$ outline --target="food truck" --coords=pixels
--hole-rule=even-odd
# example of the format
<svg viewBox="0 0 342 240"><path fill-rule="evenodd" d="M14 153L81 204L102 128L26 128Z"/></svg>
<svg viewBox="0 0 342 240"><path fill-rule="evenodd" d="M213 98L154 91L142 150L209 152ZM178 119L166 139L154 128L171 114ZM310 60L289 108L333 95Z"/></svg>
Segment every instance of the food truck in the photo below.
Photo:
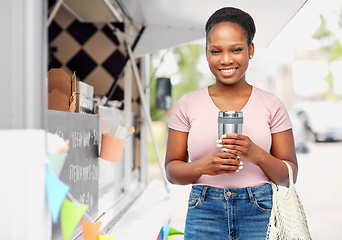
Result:
<svg viewBox="0 0 342 240"><path fill-rule="evenodd" d="M266 47L300 9L305 4L306 0L284 0L280 1L264 0L229 1L179 0L168 1L149 0L12 0L1 2L1 22L2 28L0 64L2 76L0 81L1 97L0 131L2 172L1 177L1 201L3 215L0 221L0 239L32 239L39 240L54 239L83 239L81 218L89 222L102 222L98 230L101 235L114 236L116 240L125 239L157 239L161 229L170 216L172 188L167 182L163 168L163 163L152 128L152 122L149 110L150 53L204 39L204 25L209 16L216 10L224 6L234 6L249 12L254 18L257 28L255 43L256 47ZM68 141L69 148L58 173L51 170L53 158L48 151L48 139L51 134ZM148 154L156 154L163 180L148 182ZM112 128L117 125L135 130L124 141L109 142L114 139L108 135ZM71 209L62 209L67 203L76 208L85 207L80 217L73 222L68 221L75 216ZM150 134L156 152L148 153L148 138ZM101 155L110 149L116 157ZM56 207L52 207L52 202L60 199ZM66 190L59 196L61 185Z"/></svg>

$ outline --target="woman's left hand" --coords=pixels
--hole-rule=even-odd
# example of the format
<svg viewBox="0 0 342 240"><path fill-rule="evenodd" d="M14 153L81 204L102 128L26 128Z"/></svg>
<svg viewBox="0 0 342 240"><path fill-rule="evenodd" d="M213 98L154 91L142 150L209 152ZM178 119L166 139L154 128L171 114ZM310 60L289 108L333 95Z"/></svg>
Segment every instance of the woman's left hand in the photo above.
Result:
<svg viewBox="0 0 342 240"><path fill-rule="evenodd" d="M225 134L223 138L220 140L222 140L218 145L218 147L220 147L226 151L242 158L247 161L254 162L259 162L263 159L265 151L259 147L247 136L239 134L233 133L228 133L230 134Z"/></svg>

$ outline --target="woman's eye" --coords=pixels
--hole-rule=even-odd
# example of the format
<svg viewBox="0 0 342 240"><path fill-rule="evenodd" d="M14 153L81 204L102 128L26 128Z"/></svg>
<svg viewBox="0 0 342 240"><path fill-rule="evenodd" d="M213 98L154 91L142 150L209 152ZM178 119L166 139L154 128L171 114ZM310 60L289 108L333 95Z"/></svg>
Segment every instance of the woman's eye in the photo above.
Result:
<svg viewBox="0 0 342 240"><path fill-rule="evenodd" d="M239 52L243 50L240 48L236 48L238 49L234 49L233 52L236 52L234 53Z"/></svg>
<svg viewBox="0 0 342 240"><path fill-rule="evenodd" d="M211 53L214 54L218 54L220 52L216 50L211 50Z"/></svg>

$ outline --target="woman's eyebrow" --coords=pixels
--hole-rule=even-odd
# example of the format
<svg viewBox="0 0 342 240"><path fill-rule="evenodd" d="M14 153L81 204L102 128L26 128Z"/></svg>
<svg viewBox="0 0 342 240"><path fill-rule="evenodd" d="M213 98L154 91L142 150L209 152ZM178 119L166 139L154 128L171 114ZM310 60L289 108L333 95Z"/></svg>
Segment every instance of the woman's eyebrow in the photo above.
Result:
<svg viewBox="0 0 342 240"><path fill-rule="evenodd" d="M243 44L241 43L236 43L229 46L232 47L243 46ZM218 48L222 46L219 45L209 45L209 48Z"/></svg>

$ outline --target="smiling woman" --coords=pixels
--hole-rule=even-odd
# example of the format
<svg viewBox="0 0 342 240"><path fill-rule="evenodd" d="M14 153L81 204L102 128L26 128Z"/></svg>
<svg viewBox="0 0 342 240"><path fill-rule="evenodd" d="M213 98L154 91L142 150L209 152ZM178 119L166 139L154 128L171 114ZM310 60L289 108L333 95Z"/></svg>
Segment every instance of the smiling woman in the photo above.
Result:
<svg viewBox="0 0 342 240"><path fill-rule="evenodd" d="M254 21L248 13L236 8L227 7L218 10L209 18L206 24L206 56L209 68L215 79L215 83L211 85L191 92L184 95L175 106L169 121L169 130L165 163L165 167L168 179L171 183L184 185L192 183L185 229L185 239L195 239L199 236L210 239L265 239L272 205L272 189L269 181L279 184L288 185L288 170L282 159L290 164L296 178L297 172L297 164L291 124L289 116L282 102L274 95L249 84L245 75L254 53L254 45L253 40L255 32ZM224 135L217 139L217 123L219 111L242 111L244 116L243 130L242 134L230 134Z"/></svg>
<svg viewBox="0 0 342 240"><path fill-rule="evenodd" d="M208 37L207 50L207 58L210 69L218 81L217 84L223 83L224 84L245 83L245 73L247 70L249 62L249 58L252 58L254 53L254 44L252 43L248 45L244 31L237 23L225 23L227 22L218 24L215 28L210 31L210 37Z"/></svg>

